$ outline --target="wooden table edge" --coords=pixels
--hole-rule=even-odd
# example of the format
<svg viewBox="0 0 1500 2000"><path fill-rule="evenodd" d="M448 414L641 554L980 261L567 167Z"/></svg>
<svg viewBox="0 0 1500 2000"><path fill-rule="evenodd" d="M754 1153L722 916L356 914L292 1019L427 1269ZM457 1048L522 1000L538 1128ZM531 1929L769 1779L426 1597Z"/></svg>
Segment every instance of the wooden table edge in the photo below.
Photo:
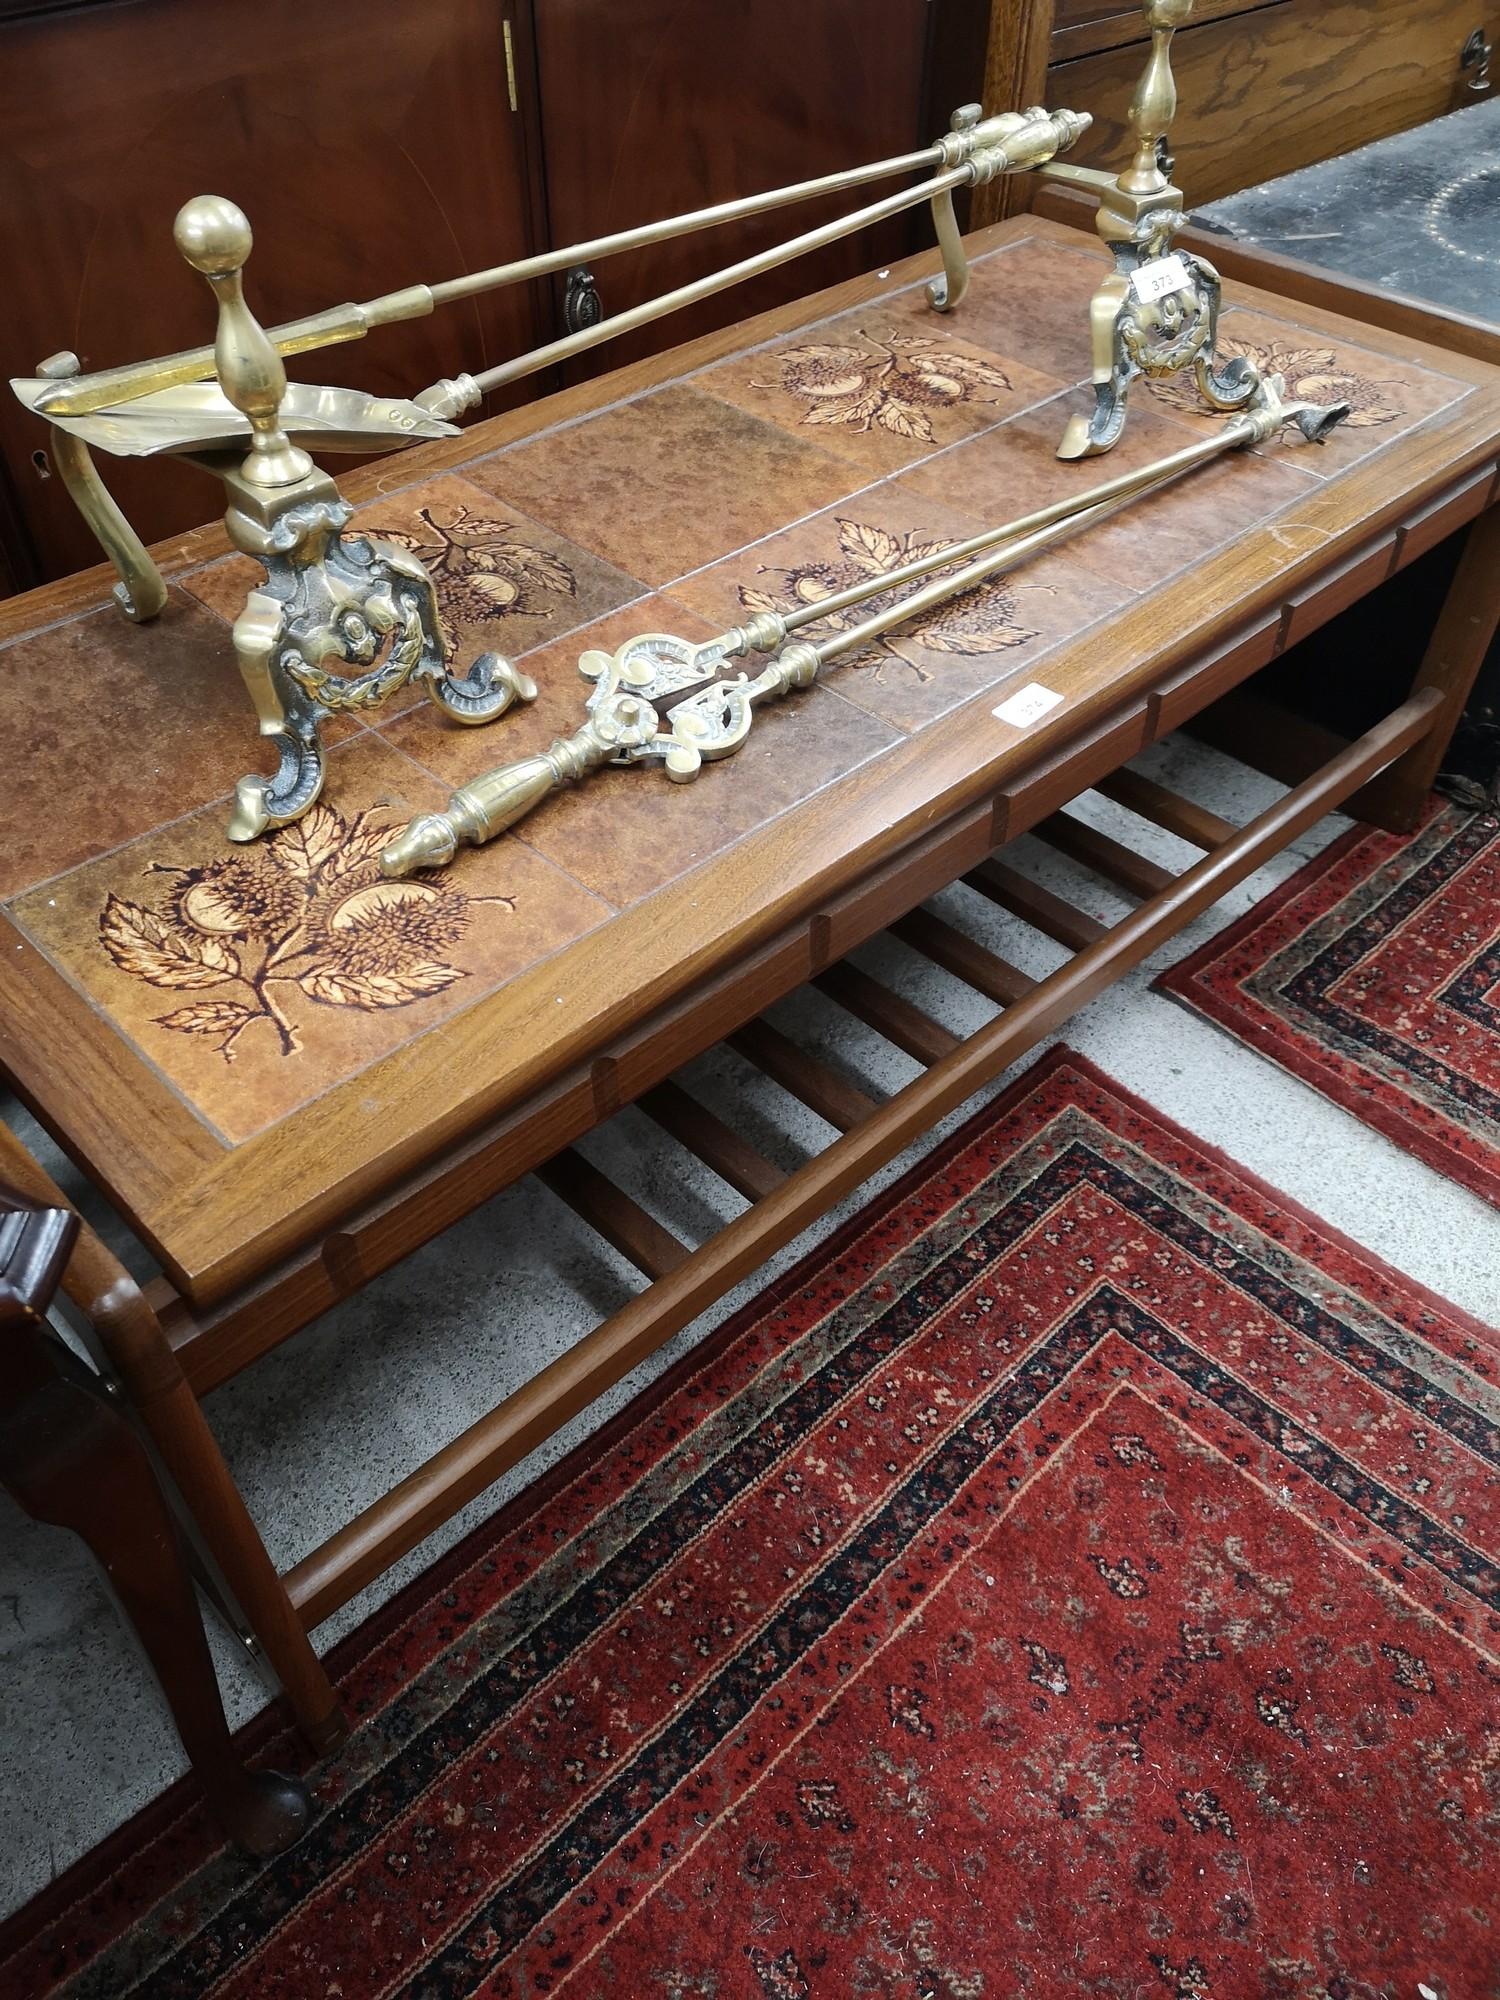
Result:
<svg viewBox="0 0 1500 2000"><path fill-rule="evenodd" d="M406 1106L423 1105L420 1116L391 1124L376 1148L340 1175L337 1151L291 1166L288 1128L304 1114L295 1113L233 1150L225 1150L186 1103L163 1097L166 1128L144 1179L138 1154L74 1143L74 1156L119 1202L185 1294L200 1305L225 1295L271 1265L533 1095L638 1019L691 990L731 953L751 950L831 894L834 864L783 879L796 886L674 957L653 986L615 995L602 1011L552 1037L524 1063L494 1070L488 1088L472 1090L473 1046L493 1017L556 982L571 947L333 1089L317 1103L319 1126L333 1138L338 1118L355 1096L367 1103L394 1088ZM1432 467L1319 545L1289 559L1245 597L1216 592L1223 609L1194 629L1193 645L1150 649L1145 665L1101 684L1067 707L1050 728L1015 738L977 766L968 754L975 720L983 720L993 689L837 780L841 798L875 821L869 841L858 843L858 873L867 874L994 791L1029 763L1052 756L1107 716L1138 701L1149 683L1210 655L1223 636L1293 595L1302 577L1325 571L1403 514L1492 457L1500 429L1500 389L1486 385L1391 443L1404 464L1426 451ZM1059 649L1056 660L1084 647L1128 658L1148 650L1133 642L1133 627L1153 622L1152 601L1137 600ZM927 272L931 259L918 256L884 279L857 280L759 319L754 328L806 325L809 312ZM927 772L947 756L953 779L935 793L928 788L899 815L872 810L870 794L898 788L918 764ZM610 921L671 926L673 906L695 902L696 871ZM1077 244L1077 232L1030 216L995 225L976 240L988 249L1041 234ZM48 1096L19 1077L22 1095L68 1144L70 1090ZM227 1247L213 1207L232 1180L236 1206L252 1226ZM788 813L749 835L735 855L760 855L790 838ZM721 339L709 336L635 371L656 376ZM1195 575L1229 578L1243 557L1234 546L1209 559ZM69 995L57 1018L64 1038L85 1002L54 969L51 979ZM12 953L0 958L0 999L15 997ZM622 399L596 382L582 385L596 408ZM573 391L531 407L537 429ZM1500 378L1477 365L1458 377L1493 386ZM1316 512L1322 487L1310 490L1296 512ZM1465 429L1472 441L1455 455L1447 446ZM744 326L729 330L733 352L745 345ZM130 1052L160 1088L158 1072ZM454 1071L467 1079L460 1095L453 1087Z"/></svg>

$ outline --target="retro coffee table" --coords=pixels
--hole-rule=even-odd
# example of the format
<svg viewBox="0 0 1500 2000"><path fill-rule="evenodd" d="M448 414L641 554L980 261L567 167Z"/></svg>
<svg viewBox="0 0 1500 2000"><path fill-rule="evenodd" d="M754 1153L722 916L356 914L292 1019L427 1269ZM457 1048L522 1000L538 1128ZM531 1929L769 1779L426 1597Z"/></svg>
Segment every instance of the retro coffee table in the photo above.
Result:
<svg viewBox="0 0 1500 2000"><path fill-rule="evenodd" d="M8 773L0 925L0 1055L19 1095L131 1222L165 1274L140 1290L86 1231L66 1280L313 1743L335 1741L343 1723L307 1634L564 1421L1025 1050L1337 803L1399 825L1415 815L1495 621L1500 575L1500 372L1475 359L1236 284L1224 328L1287 373L1331 375L1356 414L1321 450L1284 442L1234 456L1104 522L763 714L742 754L680 789L645 771L607 771L437 877L382 883L373 859L385 830L484 768L540 747L581 717L577 653L649 628L702 637L758 602L802 600L1098 478L1053 456L1064 415L1085 396L1087 305L1102 266L1098 243L1055 222L1020 217L976 236L973 288L951 319L926 310L924 257L491 420L350 481L365 524L421 543L461 648L523 656L541 697L489 730L458 731L427 705L341 729L324 805L264 845L229 848L224 801L246 760L245 706L228 639L249 569L212 529L160 550L171 602L154 626L122 623L97 572L0 605L0 711ZM537 1172L649 1281L621 1310L282 1576L273 1569L197 1400L523 1173ZM1409 699L1241 829L1130 772L1127 762L1442 538L1465 529L1468 547ZM707 1243L685 1246L570 1147L633 1099L748 1201ZM788 1175L691 1100L671 1072L721 1039L817 1110L839 1136ZM758 1017L809 979L925 1065L915 1082L877 1104ZM1001 1008L965 1040L842 959L882 927ZM1069 961L1035 984L921 902L958 877L1070 948ZM1028 828L1124 889L1136 907L1110 928L1032 885L996 852ZM1091 785L1202 854L1178 877L1060 809ZM1113 471L1200 436L1205 419L1185 396L1139 393ZM6 1134L0 1178L55 1203L41 1168Z"/></svg>

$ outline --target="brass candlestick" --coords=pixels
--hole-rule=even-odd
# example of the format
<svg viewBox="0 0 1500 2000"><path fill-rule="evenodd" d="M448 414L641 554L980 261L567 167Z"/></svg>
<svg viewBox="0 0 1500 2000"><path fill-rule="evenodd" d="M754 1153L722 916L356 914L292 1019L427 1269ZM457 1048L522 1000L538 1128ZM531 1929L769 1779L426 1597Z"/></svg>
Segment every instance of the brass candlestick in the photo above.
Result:
<svg viewBox="0 0 1500 2000"><path fill-rule="evenodd" d="M1069 418L1057 455L1069 460L1109 451L1124 430L1130 386L1139 376L1164 377L1192 366L1199 391L1210 408L1228 412L1247 405L1259 379L1253 365L1239 356L1216 367L1215 353L1221 294L1220 274L1206 260L1170 246L1185 222L1182 193L1162 167L1178 99L1171 66L1171 37L1191 14L1193 0L1143 0L1143 13L1151 33L1150 54L1128 110L1136 147L1130 163L1118 176L1059 162L1042 163L1039 174L1099 195L1095 228L1112 252L1114 268L1095 293L1089 312L1095 408Z"/></svg>

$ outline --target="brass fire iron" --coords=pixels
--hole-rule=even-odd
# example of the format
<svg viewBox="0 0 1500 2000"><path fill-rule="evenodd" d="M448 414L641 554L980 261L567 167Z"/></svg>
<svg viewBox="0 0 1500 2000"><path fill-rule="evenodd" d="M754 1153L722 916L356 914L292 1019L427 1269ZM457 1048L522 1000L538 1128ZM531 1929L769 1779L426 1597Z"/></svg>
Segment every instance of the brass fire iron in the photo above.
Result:
<svg viewBox="0 0 1500 2000"><path fill-rule="evenodd" d="M1116 262L1090 305L1095 411L1071 419L1059 455L1070 458L1109 450L1122 432L1131 381L1192 366L1205 399L1220 411L1246 408L1258 385L1254 369L1241 359L1214 366L1219 278L1204 261L1170 249L1183 201L1158 162L1175 107L1169 45L1192 0L1142 0L1152 36L1151 55L1129 110L1136 154L1118 177L1059 161L1091 123L1087 114L1038 107L986 117L977 105L963 106L935 145L433 284L418 283L363 303L339 305L266 331L245 302L242 274L253 243L247 218L230 201L206 195L186 203L173 225L177 247L213 290L219 315L214 345L85 374L74 354L57 354L11 385L21 402L52 425L52 463L120 576L113 594L127 617L150 620L167 601L161 573L106 489L91 454L177 456L221 478L229 501L225 524L233 545L265 566L233 628L236 657L278 769L241 779L227 833L241 841L299 818L320 794L326 773L320 725L336 712L370 712L413 679L456 722L484 724L537 692L525 674L499 655L484 652L461 671L452 661L432 582L418 558L387 540L350 530L352 510L310 452L377 453L456 433L455 419L493 391L919 204L930 201L943 271L926 289L932 308L951 313L963 300L970 274L952 203L957 189L1032 170L1099 194L1098 228ZM760 213L912 172L923 178L831 221L474 375L460 373L405 399L288 381L283 359L349 340L447 304Z"/></svg>
<svg viewBox="0 0 1500 2000"><path fill-rule="evenodd" d="M1142 492L1156 489L1217 457L1260 444L1284 427L1295 426L1309 443L1320 443L1350 413L1348 404L1319 405L1285 398L1281 376L1257 377L1247 406L1206 439L953 545L934 548L918 559L787 612L763 611L746 623L697 644L663 633L641 634L610 653L588 650L579 657L580 674L593 684L582 725L546 750L484 774L454 792L444 811L417 816L385 847L379 860L384 875L397 878L448 864L462 845L481 845L514 824L550 796L605 766L659 762L668 778L680 783L696 779L704 763L734 755L750 734L757 707L811 684L823 668L891 630L975 588ZM804 626L823 625L873 597L884 601L864 621L836 625L816 641L792 636ZM752 652L771 656L759 674L717 678L719 668ZM891 592L930 577L923 587L889 601Z"/></svg>

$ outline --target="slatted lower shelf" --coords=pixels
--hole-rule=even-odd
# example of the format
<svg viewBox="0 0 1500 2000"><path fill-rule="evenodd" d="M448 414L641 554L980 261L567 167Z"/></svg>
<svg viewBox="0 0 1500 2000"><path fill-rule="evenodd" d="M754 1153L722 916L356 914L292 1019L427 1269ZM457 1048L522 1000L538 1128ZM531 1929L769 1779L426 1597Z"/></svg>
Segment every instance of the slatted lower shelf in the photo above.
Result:
<svg viewBox="0 0 1500 2000"><path fill-rule="evenodd" d="M840 1136L790 1174L776 1167L672 1081L640 1099L646 1113L751 1202L749 1207L696 1249L683 1243L582 1156L569 1149L540 1170L539 1177L651 1281L640 1293L297 1565L285 1579L292 1603L308 1627L322 1621L578 1412L887 1163L1423 736L1440 697L1430 690L1402 706L1241 829L1127 769L1099 784L1099 793L1201 850L1202 858L1177 876L1066 812L1042 823L1037 835L1137 902L1128 915L1108 926L992 858L963 879L1071 951L1070 959L1036 982L931 911L918 908L889 925L892 937L1001 1007L996 1017L962 1039L907 998L845 961L814 981L825 996L925 1065L923 1073L880 1104L764 1020L754 1020L727 1038L731 1047L823 1118Z"/></svg>

